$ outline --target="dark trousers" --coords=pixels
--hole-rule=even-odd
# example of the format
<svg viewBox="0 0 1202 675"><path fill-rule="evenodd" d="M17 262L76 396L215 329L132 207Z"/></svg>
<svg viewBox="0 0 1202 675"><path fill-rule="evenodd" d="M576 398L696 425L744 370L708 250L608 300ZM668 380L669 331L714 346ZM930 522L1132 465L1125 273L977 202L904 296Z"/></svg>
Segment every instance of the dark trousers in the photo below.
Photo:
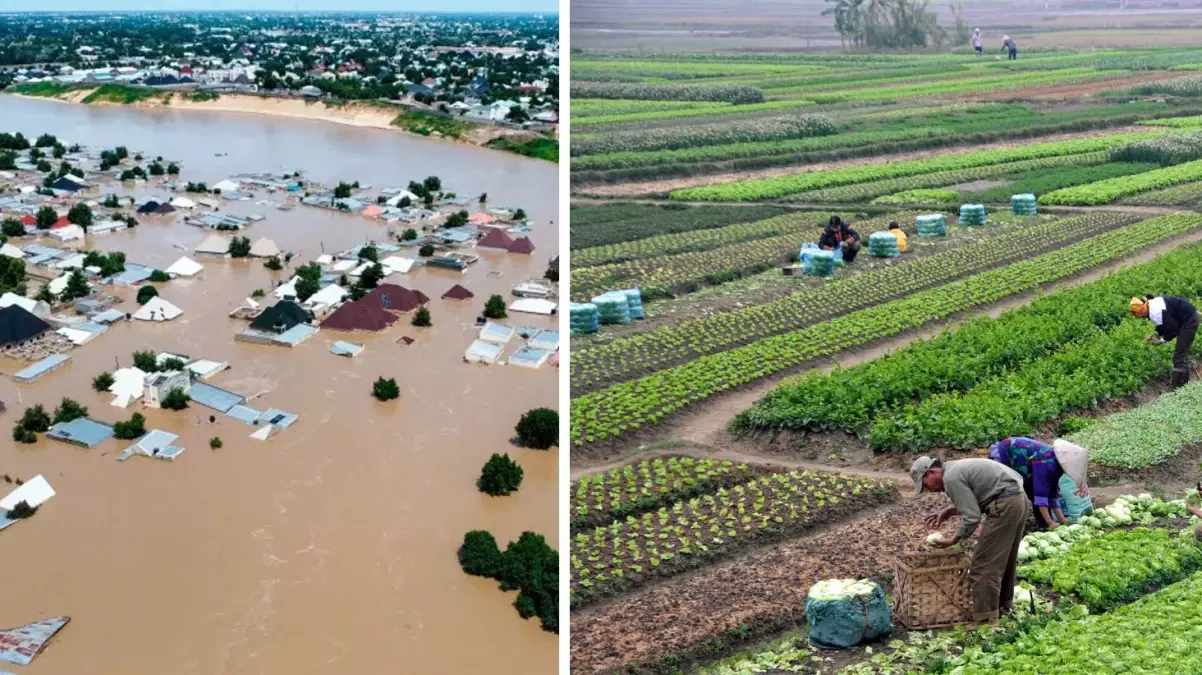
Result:
<svg viewBox="0 0 1202 675"><path fill-rule="evenodd" d="M1001 612L1009 612L1012 607L1017 565L1018 548L1024 533L1024 527L1030 512L1030 503L1023 493L997 499L986 508L978 540L973 552L969 574L970 591L973 602L973 621L984 621L997 618Z"/></svg>
<svg viewBox="0 0 1202 675"><path fill-rule="evenodd" d="M1009 50L1009 60L1016 60L1017 56L1016 57L1017 51L1017 50L1013 48Z"/></svg>
<svg viewBox="0 0 1202 675"><path fill-rule="evenodd" d="M852 263L856 257L860 249L860 244L858 241L852 245L844 244L842 248L842 255L844 263Z"/></svg>
<svg viewBox="0 0 1202 675"><path fill-rule="evenodd" d="M1189 353L1200 325L1199 315L1195 314L1193 318L1182 325L1177 336L1173 356L1173 371L1171 377L1171 384L1175 387L1183 385L1190 380L1190 366Z"/></svg>

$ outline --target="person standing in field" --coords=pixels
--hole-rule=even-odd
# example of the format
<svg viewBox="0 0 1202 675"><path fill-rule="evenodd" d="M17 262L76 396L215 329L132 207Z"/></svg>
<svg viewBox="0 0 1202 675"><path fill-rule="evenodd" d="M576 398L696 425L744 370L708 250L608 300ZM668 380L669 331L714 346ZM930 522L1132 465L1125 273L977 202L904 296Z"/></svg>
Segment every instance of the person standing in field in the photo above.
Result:
<svg viewBox="0 0 1202 675"><path fill-rule="evenodd" d="M1131 298L1129 305L1130 312L1137 317L1150 319L1155 326L1155 333L1146 339L1150 344L1159 344L1176 339L1170 383L1175 389L1189 382L1191 372L1189 356L1189 352L1199 327L1200 317L1198 310L1188 301L1180 297L1146 295Z"/></svg>
<svg viewBox="0 0 1202 675"><path fill-rule="evenodd" d="M982 38L980 32L980 28L975 28L972 38L972 44L979 59L983 54L983 47Z"/></svg>
<svg viewBox="0 0 1202 675"><path fill-rule="evenodd" d="M1017 437L1008 437L990 446L989 458L1014 470L1022 476L1024 491L1035 508L1037 524L1054 529L1060 524L1068 524L1069 520L1063 511L1059 491L1060 480L1066 473L1077 486L1077 496L1084 497L1087 493L1087 452L1084 448L1057 438L1051 446L1031 438Z"/></svg>
<svg viewBox="0 0 1202 675"><path fill-rule="evenodd" d="M860 237L858 233L841 220L840 216L834 215L830 218L817 244L822 250L841 251L844 263L852 263L856 257L860 248L859 241Z"/></svg>
<svg viewBox="0 0 1202 675"><path fill-rule="evenodd" d="M895 221L890 223L889 228L889 232L894 235L897 240L899 252L904 253L907 245L907 239L906 235L897 222Z"/></svg>
<svg viewBox="0 0 1202 675"><path fill-rule="evenodd" d="M1015 41L1007 35L1003 37L1003 43L1002 50L1008 50L1009 60L1016 60L1017 48Z"/></svg>
<svg viewBox="0 0 1202 675"><path fill-rule="evenodd" d="M915 461L910 471L917 496L925 489L934 492L945 492L952 503L946 510L925 517L924 524L934 530L954 515L960 515L960 524L954 537L931 544L939 548L949 547L971 536L981 524L981 531L973 551L968 578L973 606L972 621L996 625L1002 613L1009 613L1012 608L1019 546L1030 511L1030 505L1024 493L1022 476L1007 466L989 459L973 458L951 461L944 466L941 461L924 456Z"/></svg>

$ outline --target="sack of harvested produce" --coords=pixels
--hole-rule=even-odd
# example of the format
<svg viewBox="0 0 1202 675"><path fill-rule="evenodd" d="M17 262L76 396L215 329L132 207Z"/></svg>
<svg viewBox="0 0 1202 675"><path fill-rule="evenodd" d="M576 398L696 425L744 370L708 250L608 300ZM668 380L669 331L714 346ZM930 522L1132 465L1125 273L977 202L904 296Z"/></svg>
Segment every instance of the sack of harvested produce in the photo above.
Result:
<svg viewBox="0 0 1202 675"><path fill-rule="evenodd" d="M980 204L965 204L960 207L959 216L959 224L963 226L983 226L986 222L986 216L985 207Z"/></svg>
<svg viewBox="0 0 1202 675"><path fill-rule="evenodd" d="M628 298L624 292L609 292L593 298L591 302L598 308L600 325L626 325L631 323Z"/></svg>
<svg viewBox="0 0 1202 675"><path fill-rule="evenodd" d="M1067 474L1062 476L1058 485L1060 497L1063 503L1063 511L1072 523L1078 522L1081 517L1092 512L1092 501L1089 496L1077 497L1076 493L1078 486Z"/></svg>
<svg viewBox="0 0 1202 675"><path fill-rule="evenodd" d="M869 242L868 251L870 256L877 257L896 257L900 256L900 252L897 237L889 232L885 231L873 232L869 237Z"/></svg>
<svg viewBox="0 0 1202 675"><path fill-rule="evenodd" d="M569 308L570 320L570 330L573 335L593 334L599 332L599 312L597 306L591 303L571 303Z"/></svg>
<svg viewBox="0 0 1202 675"><path fill-rule="evenodd" d="M1035 215L1037 212L1036 199L1035 195L1027 193L1028 194L1018 194L1012 195L1011 199L1012 213L1015 215Z"/></svg>
<svg viewBox="0 0 1202 675"><path fill-rule="evenodd" d="M917 216L916 221L916 231L919 236L946 236L946 221L943 214L929 214Z"/></svg>
<svg viewBox="0 0 1202 675"><path fill-rule="evenodd" d="M833 276L835 269L835 253L831 251L817 250L819 251L809 251L803 264L803 273L807 276Z"/></svg>
<svg viewBox="0 0 1202 675"><path fill-rule="evenodd" d="M805 604L810 644L820 648L846 648L890 634L892 630L890 609L883 591L876 583L867 580L836 579L817 582L810 588Z"/></svg>
<svg viewBox="0 0 1202 675"><path fill-rule="evenodd" d="M629 312L631 319L640 320L645 318L642 300L642 292L637 288L621 291L627 297Z"/></svg>

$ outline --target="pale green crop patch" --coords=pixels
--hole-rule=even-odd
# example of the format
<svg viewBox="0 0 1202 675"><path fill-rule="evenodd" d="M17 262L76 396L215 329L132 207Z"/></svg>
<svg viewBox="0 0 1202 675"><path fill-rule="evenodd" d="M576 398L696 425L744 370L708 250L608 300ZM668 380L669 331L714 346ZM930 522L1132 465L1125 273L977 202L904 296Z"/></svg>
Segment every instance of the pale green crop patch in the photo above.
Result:
<svg viewBox="0 0 1202 675"><path fill-rule="evenodd" d="M1202 381L1195 381L1175 391L1163 395L1151 403L1126 412L1113 414L1097 424L1069 436L1068 440L1089 449L1091 461L1105 466L1132 469L1158 464L1176 456L1184 446L1202 442Z"/></svg>

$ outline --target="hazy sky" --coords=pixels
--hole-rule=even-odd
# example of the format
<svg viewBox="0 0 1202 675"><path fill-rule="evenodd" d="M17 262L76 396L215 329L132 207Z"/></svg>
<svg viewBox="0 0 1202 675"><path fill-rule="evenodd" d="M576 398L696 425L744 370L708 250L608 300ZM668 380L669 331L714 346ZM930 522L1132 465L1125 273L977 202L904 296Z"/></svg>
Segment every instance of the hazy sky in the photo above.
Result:
<svg viewBox="0 0 1202 675"><path fill-rule="evenodd" d="M369 11L484 12L531 12L556 13L558 6L557 0L503 0L499 2L484 0L347 0L343 2L328 0L0 0L0 11L24 11L29 10L56 11L207 10L211 11L234 10L258 10L315 11L329 10L346 11L365 10Z"/></svg>

